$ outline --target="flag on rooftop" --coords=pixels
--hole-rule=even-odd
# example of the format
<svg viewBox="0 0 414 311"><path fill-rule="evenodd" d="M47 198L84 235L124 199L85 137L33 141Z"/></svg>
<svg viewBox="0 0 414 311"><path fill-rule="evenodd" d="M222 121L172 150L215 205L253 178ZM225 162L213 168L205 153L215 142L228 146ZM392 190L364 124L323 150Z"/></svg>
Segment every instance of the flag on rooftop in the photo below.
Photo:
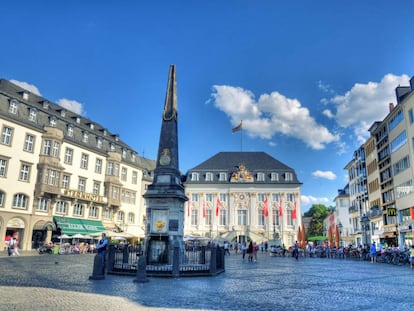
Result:
<svg viewBox="0 0 414 311"><path fill-rule="evenodd" d="M242 128L242 122L241 120L240 124L232 129L232 133L234 133L238 131L242 130L243 126Z"/></svg>

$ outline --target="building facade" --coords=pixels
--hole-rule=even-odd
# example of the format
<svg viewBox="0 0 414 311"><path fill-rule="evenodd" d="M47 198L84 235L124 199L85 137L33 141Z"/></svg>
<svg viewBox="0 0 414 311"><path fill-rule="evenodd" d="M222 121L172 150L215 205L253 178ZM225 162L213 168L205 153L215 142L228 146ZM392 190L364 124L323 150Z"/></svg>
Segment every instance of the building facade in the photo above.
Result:
<svg viewBox="0 0 414 311"><path fill-rule="evenodd" d="M142 196L146 186L151 183L155 162L141 157L130 147L119 139L118 135L112 134L105 128L91 120L63 108L6 80L1 79L0 84L0 128L1 132L0 153L0 248L5 247L10 236L17 236L22 250L31 250L61 234L77 233L86 235L104 230L110 230L138 237L143 235L143 221L145 214L144 200Z"/></svg>
<svg viewBox="0 0 414 311"><path fill-rule="evenodd" d="M389 112L383 121L375 121L369 130L371 136L362 147L355 151L353 159L344 167L348 170L350 191L350 220L354 228L354 237L357 244L361 242L367 244L373 241L403 248L413 245L414 235L414 190L413 186L414 172L413 166L414 152L414 76L410 81L410 86L397 86L396 91L397 105L389 103Z"/></svg>
<svg viewBox="0 0 414 311"><path fill-rule="evenodd" d="M189 200L186 204L184 235L202 237L220 242L226 240L230 242L246 242L250 240L258 243L267 242L280 244L291 245L300 238L298 234L299 228L302 224L301 201L301 185L294 170L264 152L220 152L199 165L189 170L185 177L185 191Z"/></svg>

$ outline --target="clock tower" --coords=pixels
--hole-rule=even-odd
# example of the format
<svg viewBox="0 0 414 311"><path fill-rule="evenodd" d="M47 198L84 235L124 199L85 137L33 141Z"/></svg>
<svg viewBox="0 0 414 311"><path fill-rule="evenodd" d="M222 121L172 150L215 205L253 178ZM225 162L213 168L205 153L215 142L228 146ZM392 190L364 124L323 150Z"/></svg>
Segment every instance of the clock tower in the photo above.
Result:
<svg viewBox="0 0 414 311"><path fill-rule="evenodd" d="M146 228L145 248L147 264L171 264L174 246L184 250L183 234L184 230L184 204L188 199L185 195L184 187L179 169L178 158L178 127L176 81L176 70L175 65L170 65L169 74L163 114L157 159L153 182L148 188L144 196L147 204L146 215L147 219Z"/></svg>

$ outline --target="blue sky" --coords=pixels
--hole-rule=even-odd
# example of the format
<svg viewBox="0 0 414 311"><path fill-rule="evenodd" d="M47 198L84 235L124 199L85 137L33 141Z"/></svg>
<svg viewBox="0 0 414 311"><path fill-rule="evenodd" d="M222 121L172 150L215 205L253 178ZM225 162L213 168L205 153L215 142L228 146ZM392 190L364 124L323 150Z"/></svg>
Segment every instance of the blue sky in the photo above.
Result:
<svg viewBox="0 0 414 311"><path fill-rule="evenodd" d="M368 136L367 128L376 120L381 120L387 115L389 102L395 102L394 90L397 85L408 85L408 79L414 74L412 22L413 1L220 1L216 0L202 1L75 1L2 1L0 5L1 19L0 77L15 81L48 99L66 106L116 133L142 156L156 159L169 65L177 65L180 169L183 173L219 152L241 150L241 132L232 134L231 129L243 120L243 151L264 151L296 170L302 186L302 208L305 212L314 203L330 205L338 190L346 185L345 165L351 160L353 152Z"/></svg>

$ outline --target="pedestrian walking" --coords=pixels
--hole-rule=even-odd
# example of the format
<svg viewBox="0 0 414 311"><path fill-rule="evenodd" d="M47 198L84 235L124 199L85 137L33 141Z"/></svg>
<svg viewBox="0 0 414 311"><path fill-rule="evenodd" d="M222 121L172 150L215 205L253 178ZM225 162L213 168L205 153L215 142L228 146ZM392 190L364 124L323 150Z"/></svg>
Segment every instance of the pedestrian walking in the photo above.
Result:
<svg viewBox="0 0 414 311"><path fill-rule="evenodd" d="M299 252L299 246L297 240L294 245L293 250L292 257L295 257L296 260L298 260Z"/></svg>
<svg viewBox="0 0 414 311"><path fill-rule="evenodd" d="M259 247L256 243L255 241L253 244L253 254L254 262L257 262L257 254Z"/></svg>
<svg viewBox="0 0 414 311"><path fill-rule="evenodd" d="M229 256L230 254L229 246L230 248L230 246L228 241L225 241L224 244L224 255L228 254Z"/></svg>
<svg viewBox="0 0 414 311"><path fill-rule="evenodd" d="M376 245L374 241L371 245L370 250L371 263L375 263L373 262L376 261Z"/></svg>
<svg viewBox="0 0 414 311"><path fill-rule="evenodd" d="M245 257L247 251L247 247L245 242L244 241L241 245L242 258L244 261Z"/></svg>
<svg viewBox="0 0 414 311"><path fill-rule="evenodd" d="M253 261L253 244L251 240L247 248L248 261L251 262Z"/></svg>
<svg viewBox="0 0 414 311"><path fill-rule="evenodd" d="M235 244L235 248L234 248L236 256L238 253L239 248L239 244L237 241Z"/></svg>

